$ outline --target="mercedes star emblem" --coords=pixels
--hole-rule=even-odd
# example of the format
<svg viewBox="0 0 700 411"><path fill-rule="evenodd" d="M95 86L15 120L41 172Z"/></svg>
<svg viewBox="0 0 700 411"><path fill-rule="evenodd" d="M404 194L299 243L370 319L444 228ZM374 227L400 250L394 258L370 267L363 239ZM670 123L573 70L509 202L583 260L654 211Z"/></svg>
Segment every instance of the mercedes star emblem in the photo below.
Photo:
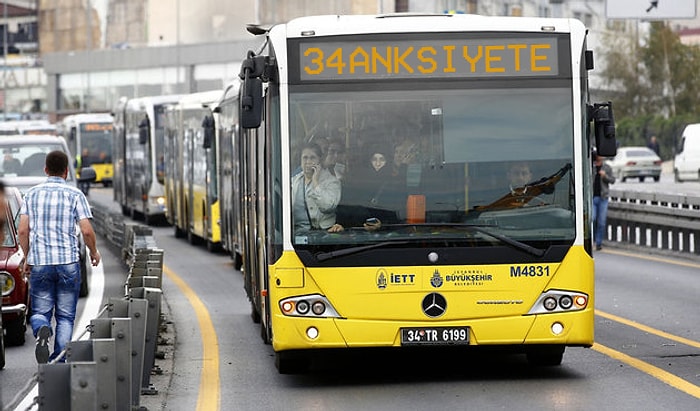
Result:
<svg viewBox="0 0 700 411"><path fill-rule="evenodd" d="M425 314L429 317L434 318L442 316L446 310L447 306L447 302L444 296L438 293L429 293L422 301L422 308Z"/></svg>

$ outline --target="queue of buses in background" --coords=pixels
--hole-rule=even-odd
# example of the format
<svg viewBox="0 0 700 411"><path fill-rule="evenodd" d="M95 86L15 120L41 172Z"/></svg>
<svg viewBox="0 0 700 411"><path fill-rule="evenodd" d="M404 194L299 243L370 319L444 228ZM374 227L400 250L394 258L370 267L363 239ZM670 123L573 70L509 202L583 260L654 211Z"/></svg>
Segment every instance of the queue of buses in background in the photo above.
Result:
<svg viewBox="0 0 700 411"><path fill-rule="evenodd" d="M111 185L113 172L111 151L113 118L109 113L71 114L55 125L47 120L14 120L0 122L0 135L60 135L67 141L71 154L74 158L74 166L78 171L83 167L91 167L95 170L97 177L96 182L107 186Z"/></svg>
<svg viewBox="0 0 700 411"><path fill-rule="evenodd" d="M613 157L616 149L612 102L590 103L587 74L593 67L593 55L586 47L586 27L574 19L490 17L471 15L399 15L303 17L271 28L249 27L250 33L266 37L262 50L247 54L237 80L221 91L120 100L114 111L114 195L124 214L141 217L147 222L165 218L174 228L174 235L228 252L241 269L253 319L264 342L272 344L280 373L300 372L313 365L315 350L333 348L447 346L508 348L525 354L534 365L560 365L566 346L590 347L593 343L594 289L591 207L591 151ZM512 169L518 169L520 179L510 179Z"/></svg>

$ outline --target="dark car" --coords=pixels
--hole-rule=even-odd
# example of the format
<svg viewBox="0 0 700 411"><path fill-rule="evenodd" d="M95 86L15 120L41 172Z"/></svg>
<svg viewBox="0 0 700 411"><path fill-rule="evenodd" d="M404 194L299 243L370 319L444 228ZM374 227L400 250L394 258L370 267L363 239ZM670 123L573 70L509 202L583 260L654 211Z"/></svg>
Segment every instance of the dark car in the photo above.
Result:
<svg viewBox="0 0 700 411"><path fill-rule="evenodd" d="M26 326L29 313L29 275L24 273L22 269L25 257L19 245L17 234L17 228L19 221L19 209L22 201L21 194L16 187L6 187L7 211L4 241L0 247L0 283L2 287L2 322L5 333L4 341L6 345L23 345L25 341Z"/></svg>

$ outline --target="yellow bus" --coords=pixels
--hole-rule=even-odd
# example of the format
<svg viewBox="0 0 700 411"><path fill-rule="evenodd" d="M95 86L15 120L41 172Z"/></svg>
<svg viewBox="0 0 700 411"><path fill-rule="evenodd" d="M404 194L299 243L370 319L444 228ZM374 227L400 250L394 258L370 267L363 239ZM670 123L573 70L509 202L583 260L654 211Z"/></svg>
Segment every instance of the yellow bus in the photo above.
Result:
<svg viewBox="0 0 700 411"><path fill-rule="evenodd" d="M113 146L114 182L113 193L115 201L121 206L122 214L134 218L142 218L147 225L165 220L166 202L164 189L165 177L164 151L165 129L165 114L168 107L177 103L181 95L164 95L120 99L113 110L114 126L112 137Z"/></svg>
<svg viewBox="0 0 700 411"><path fill-rule="evenodd" d="M384 347L501 347L524 353L533 365L560 365L566 346L589 347L594 343L594 264L591 237L591 150L607 156L616 153L612 103L589 103L588 71L593 68L593 56L586 46L586 27L576 19L490 17L473 15L399 15L303 17L268 29L249 27L249 32L268 37L260 54L250 51L242 64L239 106L241 135L232 137L241 172L240 202L242 227L243 273L255 320L260 320L263 338L272 344L280 373L302 372L314 360L314 350ZM509 178L519 168L520 180Z"/></svg>
<svg viewBox="0 0 700 411"><path fill-rule="evenodd" d="M77 172L83 167L92 167L96 173L96 183L100 183L107 187L111 185L113 180L112 147L112 137L113 119L110 113L89 113L71 115L64 118L61 123L61 133L68 143L75 162Z"/></svg>
<svg viewBox="0 0 700 411"><path fill-rule="evenodd" d="M235 270L240 270L242 265L241 245L243 232L242 215L240 207L240 202L241 166L238 156L240 129L238 121L239 115L238 99L239 95L239 81L231 82L224 90L220 99L212 108L213 113L210 126L214 128L216 151L218 194L220 209L221 247L232 259Z"/></svg>
<svg viewBox="0 0 700 411"><path fill-rule="evenodd" d="M218 188L217 177L217 149L214 133L211 106L218 101L222 94L220 90L183 95L177 104L168 107L166 115L165 162L165 196L167 200L166 218L174 228L176 237L186 237L190 243L195 244L203 240L211 252L220 250L221 238Z"/></svg>

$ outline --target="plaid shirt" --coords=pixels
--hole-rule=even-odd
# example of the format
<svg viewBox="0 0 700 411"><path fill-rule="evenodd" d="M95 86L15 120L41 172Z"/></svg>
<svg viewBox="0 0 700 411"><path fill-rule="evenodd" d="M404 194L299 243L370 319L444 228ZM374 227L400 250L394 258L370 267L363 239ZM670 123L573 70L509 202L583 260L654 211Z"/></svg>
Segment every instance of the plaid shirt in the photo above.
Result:
<svg viewBox="0 0 700 411"><path fill-rule="evenodd" d="M29 253L27 260L29 265L58 265L79 262L79 229L75 226L81 219L93 217L85 195L77 188L69 185L60 177L50 176L45 183L33 187L25 194L20 213L29 216Z"/></svg>

